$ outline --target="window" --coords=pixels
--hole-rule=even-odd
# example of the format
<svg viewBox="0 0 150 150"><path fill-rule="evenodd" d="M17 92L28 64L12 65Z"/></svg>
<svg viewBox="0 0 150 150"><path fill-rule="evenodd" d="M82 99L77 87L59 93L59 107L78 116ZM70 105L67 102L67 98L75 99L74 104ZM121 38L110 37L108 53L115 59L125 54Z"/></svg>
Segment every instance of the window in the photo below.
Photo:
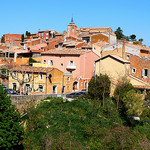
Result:
<svg viewBox="0 0 150 150"><path fill-rule="evenodd" d="M61 63L61 66L63 66L63 63Z"/></svg>
<svg viewBox="0 0 150 150"><path fill-rule="evenodd" d="M46 62L45 58L43 61L44 65Z"/></svg>
<svg viewBox="0 0 150 150"><path fill-rule="evenodd" d="M94 49L95 50L96 50L95 46Z"/></svg>
<svg viewBox="0 0 150 150"><path fill-rule="evenodd" d="M72 71L70 71L70 74L72 74Z"/></svg>
<svg viewBox="0 0 150 150"><path fill-rule="evenodd" d="M72 61L70 61L70 65L74 65L74 62Z"/></svg>
<svg viewBox="0 0 150 150"><path fill-rule="evenodd" d="M132 71L132 73L136 73L136 68L133 68Z"/></svg>
<svg viewBox="0 0 150 150"><path fill-rule="evenodd" d="M53 94L57 94L57 85L53 85L53 89L52 92Z"/></svg>
<svg viewBox="0 0 150 150"><path fill-rule="evenodd" d="M52 67L53 64L53 60L50 61Z"/></svg>
<svg viewBox="0 0 150 150"><path fill-rule="evenodd" d="M30 77L30 74L28 72L27 74L27 79L31 78Z"/></svg>
<svg viewBox="0 0 150 150"><path fill-rule="evenodd" d="M39 75L39 80L43 80L43 74L41 72Z"/></svg>
<svg viewBox="0 0 150 150"><path fill-rule="evenodd" d="M48 33L45 34L48 35Z"/></svg>
<svg viewBox="0 0 150 150"><path fill-rule="evenodd" d="M13 73L14 78L15 77L16 77L17 74L15 70Z"/></svg>
<svg viewBox="0 0 150 150"><path fill-rule="evenodd" d="M43 37L43 32L42 35Z"/></svg>
<svg viewBox="0 0 150 150"><path fill-rule="evenodd" d="M83 82L81 82L81 87L83 87Z"/></svg>
<svg viewBox="0 0 150 150"><path fill-rule="evenodd" d="M43 85L39 85L38 91L41 92L43 92Z"/></svg>
<svg viewBox="0 0 150 150"><path fill-rule="evenodd" d="M70 77L67 77L67 81L69 82L70 81Z"/></svg>
<svg viewBox="0 0 150 150"><path fill-rule="evenodd" d="M13 88L11 89L16 90L17 86L17 84L15 83L12 84Z"/></svg>
<svg viewBox="0 0 150 150"><path fill-rule="evenodd" d="M142 77L148 77L149 75L149 70L147 69L143 69L142 72Z"/></svg>
<svg viewBox="0 0 150 150"><path fill-rule="evenodd" d="M130 55L128 53L126 56L126 59L130 59Z"/></svg>
<svg viewBox="0 0 150 150"><path fill-rule="evenodd" d="M74 61L69 61L69 65L72 66L74 66Z"/></svg>
<svg viewBox="0 0 150 150"><path fill-rule="evenodd" d="M129 68L128 63L126 66L128 70Z"/></svg>

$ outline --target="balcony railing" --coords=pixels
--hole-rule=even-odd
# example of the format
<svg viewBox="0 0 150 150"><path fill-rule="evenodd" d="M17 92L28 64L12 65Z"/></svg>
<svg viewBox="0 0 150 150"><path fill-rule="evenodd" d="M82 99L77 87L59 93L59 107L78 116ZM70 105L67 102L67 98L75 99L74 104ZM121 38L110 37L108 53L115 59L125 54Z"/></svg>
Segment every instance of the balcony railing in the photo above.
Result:
<svg viewBox="0 0 150 150"><path fill-rule="evenodd" d="M75 70L76 68L76 66L74 65L68 65L66 68L66 69L71 70Z"/></svg>

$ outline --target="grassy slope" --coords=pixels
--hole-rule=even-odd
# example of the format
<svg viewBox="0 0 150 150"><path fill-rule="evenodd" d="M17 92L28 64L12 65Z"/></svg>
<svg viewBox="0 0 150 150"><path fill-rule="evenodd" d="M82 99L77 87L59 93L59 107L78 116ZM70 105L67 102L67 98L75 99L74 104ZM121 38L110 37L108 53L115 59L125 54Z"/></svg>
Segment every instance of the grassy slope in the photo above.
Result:
<svg viewBox="0 0 150 150"><path fill-rule="evenodd" d="M113 99L107 99L103 109L98 101L89 100L85 99L81 99L70 102L63 102L62 98L58 98L50 101L43 102L39 104L36 108L31 108L27 120L27 125L26 127L24 144L26 148L35 149L70 149L130 149L143 149L140 147L145 147L145 149L149 147L149 142L145 140L144 136L141 136L138 131L139 127L134 130L129 127L124 125L126 120L121 119L117 111L116 112L116 107L112 100ZM146 137L145 133L141 134Z"/></svg>

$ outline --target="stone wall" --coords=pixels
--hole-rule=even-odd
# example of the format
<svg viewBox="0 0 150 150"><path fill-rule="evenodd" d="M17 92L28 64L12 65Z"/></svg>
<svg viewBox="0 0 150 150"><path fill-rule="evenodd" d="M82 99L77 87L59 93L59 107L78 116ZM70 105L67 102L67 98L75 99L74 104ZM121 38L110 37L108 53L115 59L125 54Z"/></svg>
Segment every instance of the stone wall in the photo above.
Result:
<svg viewBox="0 0 150 150"><path fill-rule="evenodd" d="M15 105L16 105L17 109L21 112L25 111L23 110L29 107L30 103L30 102L35 104L35 105L41 100L47 97L61 97L61 94L45 94L43 95L11 95L12 104Z"/></svg>

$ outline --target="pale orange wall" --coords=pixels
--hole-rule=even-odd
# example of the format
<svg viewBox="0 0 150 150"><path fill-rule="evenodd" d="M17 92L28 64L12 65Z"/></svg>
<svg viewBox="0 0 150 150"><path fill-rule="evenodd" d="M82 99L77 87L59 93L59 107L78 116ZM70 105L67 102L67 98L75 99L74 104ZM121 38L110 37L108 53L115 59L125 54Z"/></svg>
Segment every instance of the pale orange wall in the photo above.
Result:
<svg viewBox="0 0 150 150"><path fill-rule="evenodd" d="M91 79L92 75L93 77L93 72L95 69L94 64L96 60L100 58L99 56L94 53L94 52L91 51L87 53L81 55L80 60L80 76L82 76L82 78L86 78Z"/></svg>
<svg viewBox="0 0 150 150"><path fill-rule="evenodd" d="M33 59L37 61L37 62L41 62L41 57L33 57Z"/></svg>
<svg viewBox="0 0 150 150"><path fill-rule="evenodd" d="M68 93L72 92L73 86L73 77L72 76L64 76L64 84L65 88L64 93ZM70 81L67 80L68 77L70 78Z"/></svg>
<svg viewBox="0 0 150 150"><path fill-rule="evenodd" d="M63 72L62 72L59 70L55 68L52 70L52 71L47 74L47 75L51 74L52 76L50 81L47 77L47 94L54 94L52 93L53 87L53 85L56 85L57 87L57 94L61 94L62 92L63 85L64 87L65 85L65 89L64 93L68 93L73 91L72 90L73 77L69 75L70 76L64 76L64 80L63 77ZM67 81L67 77L70 77L70 81Z"/></svg>
<svg viewBox="0 0 150 150"><path fill-rule="evenodd" d="M21 57L23 58L17 58L16 60L16 64L17 66L24 65L28 65L29 63L29 58L25 58Z"/></svg>
<svg viewBox="0 0 150 150"><path fill-rule="evenodd" d="M20 58L16 58L16 64L17 66L24 65L29 65L29 58L25 58L24 57ZM41 57L36 57L38 58L32 58L38 62L42 61L41 60Z"/></svg>
<svg viewBox="0 0 150 150"><path fill-rule="evenodd" d="M115 49L112 51L113 50L108 51L110 50L106 51L102 51L102 57L103 57L107 55L116 55L122 57L123 53L122 52L122 48L117 48L119 49Z"/></svg>
<svg viewBox="0 0 150 150"><path fill-rule="evenodd" d="M100 34L96 34L98 35L93 35L91 38L91 42L94 43L98 43L96 42L102 41L109 42L109 38L107 36Z"/></svg>
<svg viewBox="0 0 150 150"><path fill-rule="evenodd" d="M52 91L53 85L56 85L57 87L57 94L61 94L62 88L63 84L62 86L63 78L63 72L60 71L56 69L53 69L52 71L47 74L47 75L51 74L52 76L50 81L47 77L47 94L53 94Z"/></svg>
<svg viewBox="0 0 150 150"><path fill-rule="evenodd" d="M66 69L66 68L68 65L69 61L73 61L75 62L76 70L74 70L72 71L73 75L73 78L79 78L80 76L80 56L76 55L78 56L72 55L73 56L69 55L50 55L46 54L48 55L42 55L42 62L41 62L42 64L44 59L45 59L47 64L48 62L48 60L53 60L53 65L54 67L59 69L60 70L65 73L69 73L71 72ZM63 65L63 66L61 65L62 63ZM86 64L81 64L84 65Z"/></svg>

